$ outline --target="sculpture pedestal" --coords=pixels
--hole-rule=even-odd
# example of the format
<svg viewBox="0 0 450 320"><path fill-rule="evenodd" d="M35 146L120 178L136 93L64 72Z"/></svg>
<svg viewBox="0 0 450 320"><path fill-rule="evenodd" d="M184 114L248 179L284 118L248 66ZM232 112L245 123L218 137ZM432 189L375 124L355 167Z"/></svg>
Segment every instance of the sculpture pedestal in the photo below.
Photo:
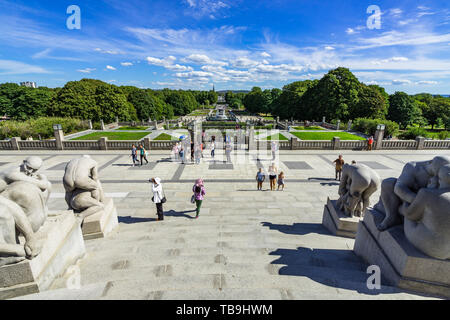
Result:
<svg viewBox="0 0 450 320"><path fill-rule="evenodd" d="M82 230L83 236L85 240L100 238L104 237L112 231L118 226L118 222L117 211L111 198L107 198L105 201L105 208L97 213L92 215L85 218L82 225Z"/></svg>
<svg viewBox="0 0 450 320"><path fill-rule="evenodd" d="M403 226L397 226L380 233L376 226L383 220L384 215L373 208L367 209L363 220L359 225L354 247L354 252L368 263L372 265L380 266L382 278L391 285L408 290L428 294L450 298L450 260L441 260L430 257L421 252L412 245L406 238L403 231Z"/></svg>
<svg viewBox="0 0 450 320"><path fill-rule="evenodd" d="M63 276L67 269L84 256L85 252L85 246L79 222L70 210L59 215L55 217L49 217L37 234L42 235L44 240L42 250L39 255L31 260L27 260L17 263L0 267L0 299L7 299L19 296L40 292L49 288L54 280L59 277Z"/></svg>
<svg viewBox="0 0 450 320"><path fill-rule="evenodd" d="M330 200L328 197L327 203L324 207L323 217L322 224L334 235L351 238L355 238L357 233L359 223L362 219L358 217L349 217L345 215L342 211L337 208L336 204L337 200Z"/></svg>

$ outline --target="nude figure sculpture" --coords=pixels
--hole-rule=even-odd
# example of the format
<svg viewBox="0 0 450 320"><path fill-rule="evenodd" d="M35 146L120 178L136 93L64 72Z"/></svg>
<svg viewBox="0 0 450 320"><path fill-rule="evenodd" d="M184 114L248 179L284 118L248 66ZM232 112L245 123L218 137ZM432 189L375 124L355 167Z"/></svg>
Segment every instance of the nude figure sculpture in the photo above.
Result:
<svg viewBox="0 0 450 320"><path fill-rule="evenodd" d="M389 178L382 181L380 201L375 205L375 209L385 214L385 218L377 228L382 231L399 224L403 223L403 217L399 209L403 203L410 204L414 201L420 189L428 187L436 187L438 179L437 175L440 168L445 165L450 164L450 157L438 156L430 161L410 162L405 165L399 178Z"/></svg>
<svg viewBox="0 0 450 320"><path fill-rule="evenodd" d="M362 217L365 210L370 204L370 196L377 191L380 185L380 177L374 170L363 164L353 165L345 164L343 167L342 178L339 187L339 193L340 197L337 203L338 208L348 216L353 217L353 216Z"/></svg>
<svg viewBox="0 0 450 320"><path fill-rule="evenodd" d="M418 249L429 256L439 259L450 259L450 165L444 165L439 170L437 174L437 186L435 185L420 189L415 198L411 203L404 202L399 210L404 217L404 230L406 238Z"/></svg>
<svg viewBox="0 0 450 320"><path fill-rule="evenodd" d="M42 165L42 160L38 157L27 157L19 167L12 170L1 175L0 182L0 266L17 262L26 258L31 259L39 254L42 248L42 237L38 236L38 232L47 219L48 215L47 203L51 190L51 184L44 175L37 173ZM25 244L21 245L19 241L20 234L25 238Z"/></svg>
<svg viewBox="0 0 450 320"><path fill-rule="evenodd" d="M66 167L63 182L66 193L65 199L70 209L74 210L74 212L80 215L83 219L98 212L104 208L104 194L98 175L98 163L89 156L87 155L74 159L69 162Z"/></svg>

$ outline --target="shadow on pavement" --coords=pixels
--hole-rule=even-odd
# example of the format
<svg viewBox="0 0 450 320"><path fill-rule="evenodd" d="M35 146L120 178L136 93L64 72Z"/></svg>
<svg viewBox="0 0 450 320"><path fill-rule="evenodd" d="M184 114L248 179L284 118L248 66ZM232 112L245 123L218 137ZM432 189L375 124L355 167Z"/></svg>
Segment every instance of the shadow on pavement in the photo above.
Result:
<svg viewBox="0 0 450 320"><path fill-rule="evenodd" d="M332 234L321 224L313 223L295 223L292 225L279 224L275 224L268 222L264 222L260 223L265 227L267 227L271 230L276 230L283 233L287 234L300 235L304 235L313 233L317 234L330 235Z"/></svg>
<svg viewBox="0 0 450 320"><path fill-rule="evenodd" d="M172 210L165 212L164 211L164 216L177 217L184 217L189 219L193 219L196 217L185 214L191 212L196 212L195 208L194 210L182 211L179 212Z"/></svg>
<svg viewBox="0 0 450 320"><path fill-rule="evenodd" d="M374 295L390 293L398 293L403 291L396 288L390 287L383 287L379 290L370 290L367 286L367 280L370 275L366 273L367 265L354 254L352 250L328 249L318 249L299 247L296 249L277 249L268 255L280 256L270 264L284 265L278 271L279 275L298 276L307 277L314 281L328 286L355 291L370 295ZM382 278L381 285L385 284Z"/></svg>
<svg viewBox="0 0 450 320"><path fill-rule="evenodd" d="M119 223L131 224L138 223L142 223L155 221L158 219L154 218L143 218L127 216L126 217L120 216L118 218Z"/></svg>

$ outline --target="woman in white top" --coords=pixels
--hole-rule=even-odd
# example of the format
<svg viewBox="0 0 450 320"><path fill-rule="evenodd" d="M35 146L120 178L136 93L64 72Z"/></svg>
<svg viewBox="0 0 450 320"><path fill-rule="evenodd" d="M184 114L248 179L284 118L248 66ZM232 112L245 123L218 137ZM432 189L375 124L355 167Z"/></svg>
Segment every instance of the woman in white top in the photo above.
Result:
<svg viewBox="0 0 450 320"><path fill-rule="evenodd" d="M156 205L158 218L158 222L164 220L163 205L162 201L164 197L163 193L163 189L161 183L161 179L157 177L151 179L150 182L152 182L152 190L153 196L152 200Z"/></svg>
<svg viewBox="0 0 450 320"><path fill-rule="evenodd" d="M269 168L269 173L270 185L271 191L273 191L275 190L275 186L277 177L277 169L274 163L272 163L272 164Z"/></svg>

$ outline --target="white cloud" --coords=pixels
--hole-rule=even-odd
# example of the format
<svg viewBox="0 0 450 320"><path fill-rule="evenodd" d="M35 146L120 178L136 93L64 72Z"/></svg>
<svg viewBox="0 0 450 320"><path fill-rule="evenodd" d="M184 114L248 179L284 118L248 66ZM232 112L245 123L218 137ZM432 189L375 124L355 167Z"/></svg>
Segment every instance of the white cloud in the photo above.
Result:
<svg viewBox="0 0 450 320"><path fill-rule="evenodd" d="M392 80L392 85L407 85L413 83L409 80L397 79L396 80Z"/></svg>
<svg viewBox="0 0 450 320"><path fill-rule="evenodd" d="M265 58L269 58L272 56L270 54L266 52L262 52L261 55L261 56Z"/></svg>
<svg viewBox="0 0 450 320"><path fill-rule="evenodd" d="M96 68L87 68L83 69L80 69L76 71L83 73L87 73L87 74L91 73L91 72L96 70Z"/></svg>
<svg viewBox="0 0 450 320"><path fill-rule="evenodd" d="M354 34L355 32L355 30L351 28L347 28L346 31L346 33L350 35L350 34Z"/></svg>
<svg viewBox="0 0 450 320"><path fill-rule="evenodd" d="M431 81L424 80L416 82L416 84L421 85L434 85L439 83L436 81Z"/></svg>
<svg viewBox="0 0 450 320"><path fill-rule="evenodd" d="M241 57L239 58L238 58L233 61L231 61L232 66L238 68L246 68L253 67L259 64L259 62L257 61L252 60L246 57Z"/></svg>
<svg viewBox="0 0 450 320"><path fill-rule="evenodd" d="M390 9L389 13L391 14L389 15L398 16L400 15L404 12L402 10L398 8L393 8L395 9Z"/></svg>
<svg viewBox="0 0 450 320"><path fill-rule="evenodd" d="M335 48L331 46L327 46L326 45L325 50L331 51L336 49Z"/></svg>
<svg viewBox="0 0 450 320"><path fill-rule="evenodd" d="M104 50L100 48L95 48L94 51L99 52L104 54L117 55L121 53L123 53L117 50Z"/></svg>
<svg viewBox="0 0 450 320"><path fill-rule="evenodd" d="M107 64L106 69L114 71L116 70L116 68L112 66L108 65Z"/></svg>
<svg viewBox="0 0 450 320"><path fill-rule="evenodd" d="M204 54L192 54L182 59L181 61L187 63L193 63L199 65L215 65L224 66L228 64L225 62L212 59L206 55Z"/></svg>
<svg viewBox="0 0 450 320"><path fill-rule="evenodd" d="M0 75L26 74L44 74L51 73L42 67L30 65L22 62L10 60L0 60Z"/></svg>
<svg viewBox="0 0 450 320"><path fill-rule="evenodd" d="M133 63L129 62L122 62L121 65L125 67L133 66Z"/></svg>

